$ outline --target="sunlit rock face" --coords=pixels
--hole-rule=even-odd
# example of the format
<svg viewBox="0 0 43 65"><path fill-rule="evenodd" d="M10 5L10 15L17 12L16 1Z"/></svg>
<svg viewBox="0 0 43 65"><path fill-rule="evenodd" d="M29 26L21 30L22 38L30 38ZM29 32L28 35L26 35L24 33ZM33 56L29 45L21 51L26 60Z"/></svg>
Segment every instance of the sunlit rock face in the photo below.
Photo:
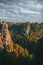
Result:
<svg viewBox="0 0 43 65"><path fill-rule="evenodd" d="M28 23L26 30L26 34L29 34L30 30L30 25Z"/></svg>
<svg viewBox="0 0 43 65"><path fill-rule="evenodd" d="M11 37L8 29L8 25L4 22L2 28L2 30L0 34L0 47L5 48L3 47L5 44L7 51L9 51L9 47L11 42Z"/></svg>
<svg viewBox="0 0 43 65"><path fill-rule="evenodd" d="M5 41L6 45L9 45L11 40L10 34L8 29L8 25L5 23L4 22L2 29L2 33L4 41Z"/></svg>
<svg viewBox="0 0 43 65"><path fill-rule="evenodd" d="M3 48L3 43L1 33L0 34L0 48Z"/></svg>

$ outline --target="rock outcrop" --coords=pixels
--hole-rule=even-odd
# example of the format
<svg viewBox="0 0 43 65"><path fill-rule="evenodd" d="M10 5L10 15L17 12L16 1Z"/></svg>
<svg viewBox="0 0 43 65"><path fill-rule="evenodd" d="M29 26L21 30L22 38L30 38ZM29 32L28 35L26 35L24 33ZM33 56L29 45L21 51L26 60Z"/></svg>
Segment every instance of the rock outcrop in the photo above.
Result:
<svg viewBox="0 0 43 65"><path fill-rule="evenodd" d="M26 34L29 34L30 30L30 25L28 24L26 28Z"/></svg>
<svg viewBox="0 0 43 65"><path fill-rule="evenodd" d="M4 49L4 44L6 47L7 52L8 51L12 50L10 49L11 43L11 38L8 28L8 24L6 24L5 21L2 25L2 27L0 35L0 47Z"/></svg>

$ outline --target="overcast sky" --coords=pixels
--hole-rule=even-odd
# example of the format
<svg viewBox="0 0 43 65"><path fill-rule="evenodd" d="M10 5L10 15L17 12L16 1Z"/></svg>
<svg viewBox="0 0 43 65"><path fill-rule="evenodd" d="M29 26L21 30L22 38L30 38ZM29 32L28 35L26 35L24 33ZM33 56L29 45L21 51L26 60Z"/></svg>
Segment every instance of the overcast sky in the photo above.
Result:
<svg viewBox="0 0 43 65"><path fill-rule="evenodd" d="M5 20L3 21L8 21L21 22L29 21L34 22L43 22L43 0L0 0L0 19Z"/></svg>

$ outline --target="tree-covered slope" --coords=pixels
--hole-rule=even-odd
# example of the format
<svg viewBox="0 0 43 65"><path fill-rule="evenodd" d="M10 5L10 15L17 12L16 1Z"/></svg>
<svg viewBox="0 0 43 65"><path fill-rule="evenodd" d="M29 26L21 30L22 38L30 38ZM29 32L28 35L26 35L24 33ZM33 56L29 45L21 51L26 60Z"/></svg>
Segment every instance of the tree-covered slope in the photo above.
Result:
<svg viewBox="0 0 43 65"><path fill-rule="evenodd" d="M3 65L7 64L10 65L8 64L13 65L43 65L43 23L28 23L30 22L23 23L19 23L5 22L0 22L0 63L1 65L5 64Z"/></svg>

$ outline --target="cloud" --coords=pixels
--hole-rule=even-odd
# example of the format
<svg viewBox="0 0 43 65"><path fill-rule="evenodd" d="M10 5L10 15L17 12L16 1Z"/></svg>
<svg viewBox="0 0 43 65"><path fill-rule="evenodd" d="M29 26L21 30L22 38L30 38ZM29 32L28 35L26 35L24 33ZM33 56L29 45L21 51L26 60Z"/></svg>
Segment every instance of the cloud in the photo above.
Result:
<svg viewBox="0 0 43 65"><path fill-rule="evenodd" d="M17 3L22 6L25 6L25 4L21 2Z"/></svg>
<svg viewBox="0 0 43 65"><path fill-rule="evenodd" d="M39 4L38 3L36 7L41 9L42 7L43 9L43 5Z"/></svg>
<svg viewBox="0 0 43 65"><path fill-rule="evenodd" d="M0 0L0 3L8 4L12 4L14 0Z"/></svg>
<svg viewBox="0 0 43 65"><path fill-rule="evenodd" d="M43 17L42 19L43 15L43 0L24 0L26 1L22 0L0 0L0 18L1 18L5 21L17 21L15 22L20 21L29 21L27 20L31 21L35 21L36 23L36 21L41 22L43 21Z"/></svg>
<svg viewBox="0 0 43 65"><path fill-rule="evenodd" d="M35 14L40 14L40 12L32 11L27 9L21 8L20 7L20 11L23 13L27 13L28 15L28 13Z"/></svg>
<svg viewBox="0 0 43 65"><path fill-rule="evenodd" d="M1 19L10 19L7 17L2 17L0 16Z"/></svg>
<svg viewBox="0 0 43 65"><path fill-rule="evenodd" d="M27 3L23 3L19 2L19 5L22 6L30 8L34 8L38 9L41 8L39 9L43 8L43 5L37 2L37 0L35 1L27 1Z"/></svg>
<svg viewBox="0 0 43 65"><path fill-rule="evenodd" d="M43 0L37 0L37 2L43 5Z"/></svg>

